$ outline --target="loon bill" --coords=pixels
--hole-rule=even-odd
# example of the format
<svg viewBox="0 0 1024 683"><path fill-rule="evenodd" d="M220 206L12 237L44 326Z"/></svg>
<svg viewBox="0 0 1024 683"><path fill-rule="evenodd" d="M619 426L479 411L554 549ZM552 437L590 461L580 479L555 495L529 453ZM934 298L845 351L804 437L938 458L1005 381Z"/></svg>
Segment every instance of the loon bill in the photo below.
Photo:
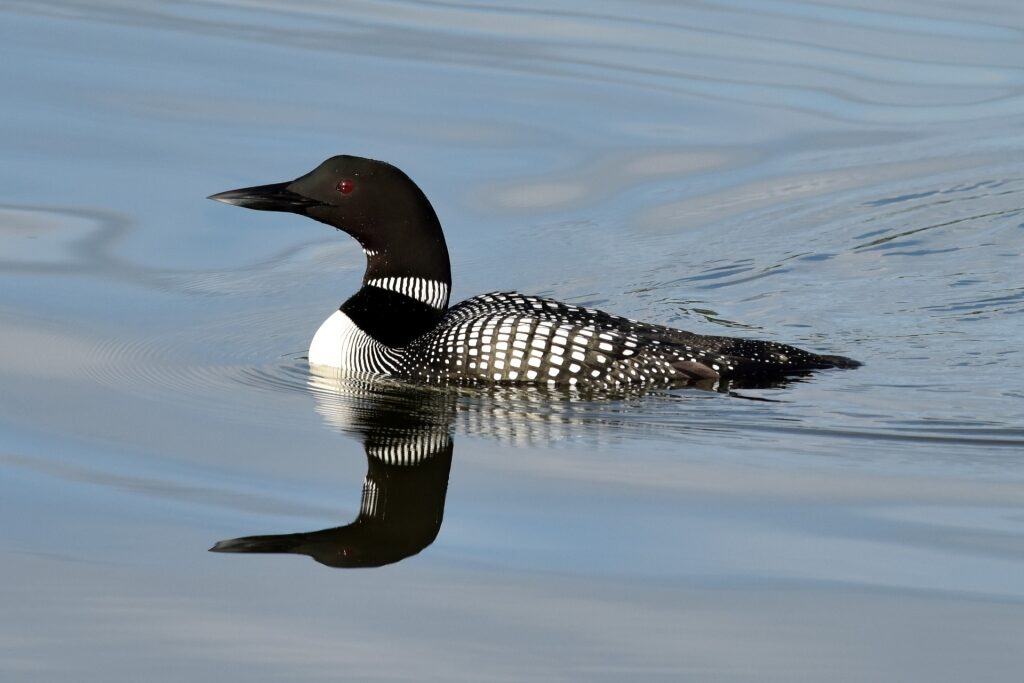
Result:
<svg viewBox="0 0 1024 683"><path fill-rule="evenodd" d="M440 385L535 384L605 390L633 387L677 387L710 381L750 381L778 379L824 368L854 368L861 363L841 356L819 355L787 345L751 339L699 335L534 296L506 292L479 295L448 308L451 280L449 256L440 222L426 196L408 176L389 163L351 156L334 156L294 181L239 189L212 195L210 199L248 208L301 214L346 232L360 243L368 260L361 289L341 305L318 329L309 348L310 364Z"/></svg>

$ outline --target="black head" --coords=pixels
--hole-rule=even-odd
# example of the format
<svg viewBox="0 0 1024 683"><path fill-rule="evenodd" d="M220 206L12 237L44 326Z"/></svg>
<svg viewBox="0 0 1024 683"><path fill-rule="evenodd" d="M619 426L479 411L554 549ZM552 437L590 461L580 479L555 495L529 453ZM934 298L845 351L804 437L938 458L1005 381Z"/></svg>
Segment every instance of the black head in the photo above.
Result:
<svg viewBox="0 0 1024 683"><path fill-rule="evenodd" d="M340 155L329 158L312 171L292 181L239 189L211 195L210 199L251 209L298 213L330 225L351 235L361 244L369 259L368 276L419 276L450 281L448 254L440 224L427 198L415 183L398 168L384 162L352 156Z"/></svg>

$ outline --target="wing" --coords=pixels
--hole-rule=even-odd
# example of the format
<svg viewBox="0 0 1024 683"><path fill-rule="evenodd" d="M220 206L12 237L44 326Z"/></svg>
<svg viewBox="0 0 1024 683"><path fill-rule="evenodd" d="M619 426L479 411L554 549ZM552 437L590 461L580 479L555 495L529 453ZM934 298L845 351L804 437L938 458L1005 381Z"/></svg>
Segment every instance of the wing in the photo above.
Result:
<svg viewBox="0 0 1024 683"><path fill-rule="evenodd" d="M617 388L627 386L674 386L717 377L715 357L697 346L698 335L688 335L689 344L676 343L683 337L666 337L665 332L685 335L689 333L639 323L600 311L513 293L493 293L474 297L452 308L435 330L417 342L417 354L428 361L411 372L416 379L439 383L541 383L598 388Z"/></svg>

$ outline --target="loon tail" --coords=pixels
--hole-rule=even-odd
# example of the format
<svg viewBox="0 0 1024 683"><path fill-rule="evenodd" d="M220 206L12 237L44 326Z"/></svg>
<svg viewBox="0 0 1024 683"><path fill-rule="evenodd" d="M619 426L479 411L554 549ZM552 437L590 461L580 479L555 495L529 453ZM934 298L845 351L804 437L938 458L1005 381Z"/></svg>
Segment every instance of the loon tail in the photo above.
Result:
<svg viewBox="0 0 1024 683"><path fill-rule="evenodd" d="M859 367L864 364L861 362L847 357L836 355L817 355L823 362L831 364L823 367L841 368L844 369L851 369Z"/></svg>
<svg viewBox="0 0 1024 683"><path fill-rule="evenodd" d="M716 351L728 359L729 371L721 373L724 380L731 377L776 378L804 374L810 371L834 368L851 369L861 366L860 362L844 356L816 354L793 346L762 340L738 338L719 338L720 344Z"/></svg>

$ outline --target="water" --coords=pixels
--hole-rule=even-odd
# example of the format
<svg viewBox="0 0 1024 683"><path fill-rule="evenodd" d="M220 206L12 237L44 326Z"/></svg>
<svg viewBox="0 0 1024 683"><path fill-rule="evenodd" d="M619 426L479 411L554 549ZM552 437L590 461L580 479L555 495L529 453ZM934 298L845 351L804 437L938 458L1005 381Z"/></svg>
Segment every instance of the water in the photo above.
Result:
<svg viewBox="0 0 1024 683"><path fill-rule="evenodd" d="M0 539L0 677L4 680L645 680L1018 681L1024 664L1024 278L1019 267L1024 238L1024 18L1014 4L745 2L671 3L205 2L6 1L0 8L0 143L0 507L5 523ZM707 333L755 336L862 359L865 367L733 395L693 390L598 401L525 392L419 392L392 386L342 385L311 374L302 358L315 327L358 284L363 258L354 242L301 218L229 209L203 199L212 192L293 178L335 152L387 159L407 171L434 201L452 249L456 299L495 289L520 289ZM372 558L365 538L331 543L318 557L207 553L216 541L345 527L362 514L388 510L376 533L392 537ZM384 441L435 456L384 476L365 453ZM334 569L323 565L382 562L382 569ZM363 495L366 474L386 484Z"/></svg>

